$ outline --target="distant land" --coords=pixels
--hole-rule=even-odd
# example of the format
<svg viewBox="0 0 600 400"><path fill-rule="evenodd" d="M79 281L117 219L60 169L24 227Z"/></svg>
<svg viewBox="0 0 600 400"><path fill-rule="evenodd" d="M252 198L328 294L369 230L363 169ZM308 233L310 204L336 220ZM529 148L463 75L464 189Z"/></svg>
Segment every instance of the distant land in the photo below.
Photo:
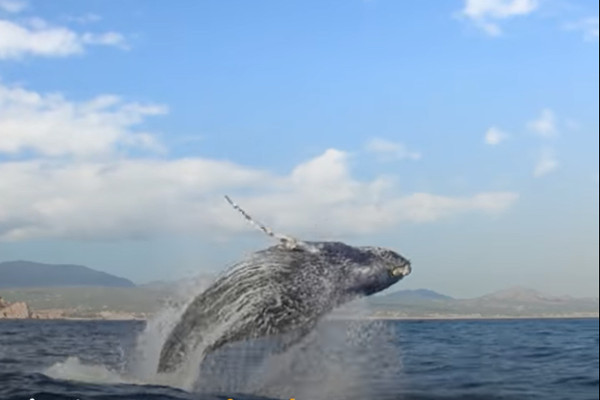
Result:
<svg viewBox="0 0 600 400"><path fill-rule="evenodd" d="M136 286L131 281L82 266L41 264L24 261L0 262L0 295L4 300L0 301L0 318L99 319L147 319L169 304L183 302L200 292L213 278L207 275L200 275L196 278L173 282L158 282ZM467 299L454 298L429 289L401 290L369 297L351 303L333 312L329 318L356 319L459 319L500 318L598 318L599 303L598 298L583 298L550 296L528 288L516 287L479 297Z"/></svg>
<svg viewBox="0 0 600 400"><path fill-rule="evenodd" d="M413 291L403 290L393 293L368 298L363 306L367 311L368 315L379 318L403 319L408 318L438 318L442 319L457 318L527 318L531 317L550 318L573 317L589 317L598 318L599 302L598 298L576 298L568 296L561 297L548 295L529 288L514 287L475 298L463 299L458 299L425 289L421 289Z"/></svg>
<svg viewBox="0 0 600 400"><path fill-rule="evenodd" d="M131 287L136 286L130 280L99 271L83 266L78 265L46 264L27 261L9 261L0 263L0 288L53 287L87 286L110 287Z"/></svg>

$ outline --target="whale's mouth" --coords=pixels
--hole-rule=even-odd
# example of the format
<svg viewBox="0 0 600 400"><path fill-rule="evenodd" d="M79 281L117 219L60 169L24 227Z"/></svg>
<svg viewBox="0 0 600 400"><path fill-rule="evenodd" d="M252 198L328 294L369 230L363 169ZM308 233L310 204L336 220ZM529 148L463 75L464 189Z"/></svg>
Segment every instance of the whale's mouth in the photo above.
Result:
<svg viewBox="0 0 600 400"><path fill-rule="evenodd" d="M406 276L410 274L411 272L411 267L408 263L401 266L399 266L392 268L389 272L390 276L397 278L401 278Z"/></svg>

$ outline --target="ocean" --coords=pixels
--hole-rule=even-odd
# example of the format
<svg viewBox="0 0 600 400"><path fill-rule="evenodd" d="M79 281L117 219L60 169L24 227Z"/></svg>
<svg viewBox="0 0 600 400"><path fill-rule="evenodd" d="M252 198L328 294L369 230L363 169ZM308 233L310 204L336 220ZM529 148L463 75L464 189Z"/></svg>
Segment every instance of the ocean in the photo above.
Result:
<svg viewBox="0 0 600 400"><path fill-rule="evenodd" d="M495 399L599 399L599 323L597 319L524 319L520 320L378 321L324 321L306 340L284 352L271 353L267 342L245 343L226 348L205 360L201 366L178 372L179 376L163 380L153 375L158 345L149 333L153 328L140 321L108 321L0 320L0 399L70 400L81 399L195 399L202 400L225 399L243 400L288 399L304 400Z"/></svg>

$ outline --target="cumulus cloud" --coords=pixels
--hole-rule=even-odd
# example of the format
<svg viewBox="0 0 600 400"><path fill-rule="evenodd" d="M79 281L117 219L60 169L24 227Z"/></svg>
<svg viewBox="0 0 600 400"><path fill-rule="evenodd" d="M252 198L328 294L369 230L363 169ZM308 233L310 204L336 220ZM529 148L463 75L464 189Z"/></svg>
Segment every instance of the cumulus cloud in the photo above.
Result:
<svg viewBox="0 0 600 400"><path fill-rule="evenodd" d="M527 125L530 130L539 136L543 138L550 138L554 137L558 134L556 118L552 110L548 109L543 109L539 117L529 122Z"/></svg>
<svg viewBox="0 0 600 400"><path fill-rule="evenodd" d="M223 200L223 194L229 194L258 218L283 232L308 237L323 235L344 236L381 232L405 223L423 223L471 212L493 214L507 210L519 196L510 192L485 192L462 196L446 196L428 193L402 193L388 176L361 181L352 175L348 152L333 148L299 164L286 173L269 171L225 161L202 157L165 159L149 154L133 158L118 150L128 146L146 146L154 143L151 135L143 136L136 128L145 118L165 111L162 107L127 103L114 96L103 95L87 101L73 102L58 94L42 94L18 88L0 86L0 216L0 240L25 240L34 238L105 239L143 238L166 234L202 234L211 237L249 231L248 225Z"/></svg>
<svg viewBox="0 0 600 400"><path fill-rule="evenodd" d="M537 0L465 0L464 6L460 14L463 17L469 19L488 34L492 36L497 36L501 34L502 30L498 23L498 21L516 16L521 16L529 14L536 10L539 4Z"/></svg>
<svg viewBox="0 0 600 400"><path fill-rule="evenodd" d="M375 154L383 160L391 160L395 159L397 160L406 159L417 160L421 158L421 153L409 150L403 143L391 141L380 138L373 138L367 143L365 147L368 152Z"/></svg>
<svg viewBox="0 0 600 400"><path fill-rule="evenodd" d="M590 41L598 41L599 37L599 18L596 16L581 19L577 21L571 22L564 25L564 28L568 30L582 32L585 40Z"/></svg>
<svg viewBox="0 0 600 400"><path fill-rule="evenodd" d="M484 136L484 141L486 144L494 146L499 144L508 138L508 134L496 127L490 127L486 132Z"/></svg>
<svg viewBox="0 0 600 400"><path fill-rule="evenodd" d="M228 193L255 216L282 232L313 237L324 234L338 236L382 232L404 223L422 223L471 212L494 214L506 210L518 199L518 194L507 192L486 192L462 197L444 196L427 193L397 193L386 180L381 178L370 181L359 181L351 176L344 151L330 149L319 156L298 165L288 174L281 175L224 161L199 158L172 160L155 160L143 159L106 162L65 162L38 160L0 163L0 193L0 240L21 240L42 237L81 239L98 239L143 238L166 233L202 233L208 236L248 231L248 225L223 201L222 194ZM331 167L332 171L322 171L318 166Z"/></svg>
<svg viewBox="0 0 600 400"><path fill-rule="evenodd" d="M527 125L528 129L539 137L547 142L549 139L553 139L558 136L557 119L553 111L547 108L542 110L538 118L530 121ZM544 176L558 169L559 165L553 146L554 145L549 146L545 145L540 151L533 171L533 176L537 178Z"/></svg>
<svg viewBox="0 0 600 400"><path fill-rule="evenodd" d="M559 164L555 154L554 150L550 148L544 148L540 153L536 164L533 173L534 177L538 178L548 174L554 171L558 168Z"/></svg>
<svg viewBox="0 0 600 400"><path fill-rule="evenodd" d="M124 144L135 143L140 145L139 134L134 128L140 120L163 109L124 102L113 96L102 96L80 103L70 101L59 95L46 95L17 88L0 87L1 120L0 153L17 155L34 150L38 158L0 162L0 239L17 240L39 237L104 238L144 237L166 232L236 232L247 228L222 200L222 193L236 194L236 199L255 214L266 216L278 228L297 233L313 231L317 224L325 225L330 233L366 233L379 231L403 222L425 222L462 212L477 211L492 213L504 210L517 199L514 193L482 193L464 197L449 197L423 193L403 194L395 192L393 183L383 177L364 182L352 177L346 152L334 148L298 165L287 174L278 174L225 161L200 158L166 160L146 158L111 157L99 159L87 156L110 153Z"/></svg>
<svg viewBox="0 0 600 400"><path fill-rule="evenodd" d="M0 59L17 59L28 56L63 57L75 54L83 53L86 47L92 45L113 46L125 48L126 44L124 36L117 32L92 33L86 32L80 33L63 26L53 26L38 18L34 18L24 22L17 22L0 18Z"/></svg>
<svg viewBox="0 0 600 400"><path fill-rule="evenodd" d="M136 147L156 151L161 149L161 145L154 136L147 132L134 130L136 126L142 122L145 117L165 113L167 108L162 105L130 103L124 102L117 96L105 95L80 103L69 101L59 94L41 94L18 87L9 87L0 84L0 153L16 155L24 151L29 151L39 155L55 157L64 156L86 157L106 155L114 152L120 147Z"/></svg>

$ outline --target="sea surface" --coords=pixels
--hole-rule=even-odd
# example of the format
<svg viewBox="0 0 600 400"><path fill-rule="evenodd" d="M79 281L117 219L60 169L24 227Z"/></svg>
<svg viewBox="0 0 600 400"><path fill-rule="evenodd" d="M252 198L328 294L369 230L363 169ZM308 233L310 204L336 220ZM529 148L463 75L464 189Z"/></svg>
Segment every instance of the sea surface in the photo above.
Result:
<svg viewBox="0 0 600 400"><path fill-rule="evenodd" d="M323 322L305 341L282 353L268 352L268 343L240 344L216 353L199 367L180 372L186 378L173 377L173 384L152 375L155 368L156 343L148 338L148 328L144 322L0 320L0 399L96 399L235 399L358 400L431 399L599 399L599 323L597 319L547 319L540 320L408 321Z"/></svg>

